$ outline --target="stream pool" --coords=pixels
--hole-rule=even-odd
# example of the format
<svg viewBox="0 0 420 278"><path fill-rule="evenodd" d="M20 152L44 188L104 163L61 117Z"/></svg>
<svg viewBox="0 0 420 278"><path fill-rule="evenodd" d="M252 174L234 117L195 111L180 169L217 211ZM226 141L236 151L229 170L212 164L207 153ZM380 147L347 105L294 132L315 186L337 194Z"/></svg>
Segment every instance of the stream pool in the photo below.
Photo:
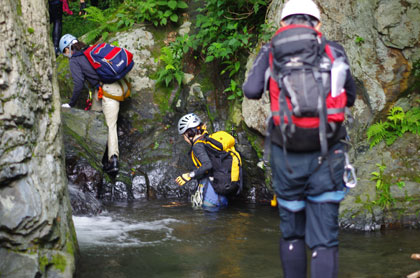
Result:
<svg viewBox="0 0 420 278"><path fill-rule="evenodd" d="M153 201L138 202L107 205L105 212L98 216L86 217L73 216L80 249L80 259L78 264L76 277L90 278L161 277L262 277L283 277L278 253L279 229L279 218L276 209L266 206L257 206L253 205L239 206L235 205L217 213L209 213L192 209L188 203ZM363 278L368 277L388 278L404 277L420 269L420 263L410 259L411 253L420 253L420 230L395 230L391 231L370 233L340 231L340 259L339 277Z"/></svg>

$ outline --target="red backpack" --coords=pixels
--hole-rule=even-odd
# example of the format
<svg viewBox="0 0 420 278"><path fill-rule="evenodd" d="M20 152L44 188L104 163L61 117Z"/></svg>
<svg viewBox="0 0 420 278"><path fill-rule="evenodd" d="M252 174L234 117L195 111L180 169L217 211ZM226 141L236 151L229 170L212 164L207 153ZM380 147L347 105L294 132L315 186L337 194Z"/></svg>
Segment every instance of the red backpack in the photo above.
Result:
<svg viewBox="0 0 420 278"><path fill-rule="evenodd" d="M327 44L321 33L311 27L303 25L289 25L279 29L273 37L270 44L269 63L269 88L271 104L272 118L275 128L280 128L282 140L284 150L295 151L310 151L321 150L324 156L327 152L328 146L327 138L336 131L338 124L343 122L345 118L345 107L347 98L344 88L334 98L331 94L331 70L338 53L334 53L335 49Z"/></svg>
<svg viewBox="0 0 420 278"><path fill-rule="evenodd" d="M106 43L102 43L91 46L84 51L84 55L86 56L90 63L96 71L99 77L103 83L113 83L121 79L131 70L134 65L133 54L126 49L122 48Z"/></svg>

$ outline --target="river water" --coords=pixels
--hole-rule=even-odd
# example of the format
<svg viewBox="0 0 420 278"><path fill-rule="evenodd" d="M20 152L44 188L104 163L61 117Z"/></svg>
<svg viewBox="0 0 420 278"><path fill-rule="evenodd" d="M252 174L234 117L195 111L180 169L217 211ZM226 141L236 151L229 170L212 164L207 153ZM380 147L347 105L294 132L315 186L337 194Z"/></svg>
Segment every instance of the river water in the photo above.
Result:
<svg viewBox="0 0 420 278"><path fill-rule="evenodd" d="M89 278L162 277L272 277L283 277L278 253L279 229L279 220L276 209L265 206L233 206L217 213L208 213L192 209L188 203L177 203L157 201L138 202L108 205L102 215L91 217L73 217L80 248L81 257L77 269L77 277ZM363 278L368 277L394 278L403 277L420 269L420 263L410 259L411 253L420 253L420 230L399 230L373 233L363 233L340 231L340 266L339 277Z"/></svg>

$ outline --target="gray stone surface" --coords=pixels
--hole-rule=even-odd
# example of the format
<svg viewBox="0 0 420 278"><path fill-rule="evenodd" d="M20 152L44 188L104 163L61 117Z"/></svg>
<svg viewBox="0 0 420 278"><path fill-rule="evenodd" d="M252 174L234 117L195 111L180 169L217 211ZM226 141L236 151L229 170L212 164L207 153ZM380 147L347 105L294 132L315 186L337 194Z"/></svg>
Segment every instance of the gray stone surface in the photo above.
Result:
<svg viewBox="0 0 420 278"><path fill-rule="evenodd" d="M14 252L0 247L0 258L3 258L0 261L0 268L1 272L0 273L1 277L14 278L35 277L34 274L37 273L39 267L37 255L33 255L22 253Z"/></svg>
<svg viewBox="0 0 420 278"><path fill-rule="evenodd" d="M358 97L352 111L359 125L364 127L373 120L372 114L380 113L385 108L387 103L395 102L408 87L411 69L414 63L420 59L420 13L420 4L418 0L406 1L380 0L370 1L342 1L328 0L326 1L316 1L321 9L322 31L327 38L341 43L345 48L350 62L353 75L363 86L362 91L358 92ZM275 26L279 26L280 15L284 0L274 0L271 5L267 20ZM243 106L244 115L257 106L264 105L253 102L245 102ZM262 126L252 127L258 130L264 130ZM253 122L265 123L261 120L256 121L254 116ZM254 61L255 56L251 56L249 60ZM365 91L367 95L362 97Z"/></svg>
<svg viewBox="0 0 420 278"><path fill-rule="evenodd" d="M39 263L44 255L54 252L61 252L65 261L65 267L61 269L56 277L72 277L75 267L74 251L78 248L75 240L67 189L67 182L64 171L59 92L56 78L53 73L54 53L51 43L46 2L42 0L30 0L16 1L6 0L1 2L0 17L0 108L0 136L1 140L0 151L0 277L36 277L40 274L45 276L45 265L43 269ZM51 267L55 267L55 260L48 262Z"/></svg>
<svg viewBox="0 0 420 278"><path fill-rule="evenodd" d="M73 109L62 109L63 128L66 138L69 136L74 138L76 144L78 144L92 155L96 160L101 161L103 155L107 144L108 129L105 123L105 119L103 113L101 112L86 111L72 108ZM65 140L66 145L71 143L67 140Z"/></svg>

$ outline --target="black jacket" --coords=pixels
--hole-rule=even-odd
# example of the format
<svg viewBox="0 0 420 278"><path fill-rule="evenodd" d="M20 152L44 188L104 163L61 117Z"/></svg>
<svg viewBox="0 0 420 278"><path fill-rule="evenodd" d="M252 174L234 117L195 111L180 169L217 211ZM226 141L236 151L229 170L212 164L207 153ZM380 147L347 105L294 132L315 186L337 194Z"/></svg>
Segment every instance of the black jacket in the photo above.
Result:
<svg viewBox="0 0 420 278"><path fill-rule="evenodd" d="M262 47L256 58L245 82L242 87L245 96L250 99L259 99L264 92L265 78L265 73L269 65L269 52L270 44L268 43ZM356 96L356 88L354 80L349 69L347 72L346 81L344 87L346 89L347 97L347 101L346 106L349 107L353 106ZM330 145L345 137L346 133L344 126L338 126L333 136L328 139L328 144ZM283 145L280 128L274 128L272 131L271 138L272 142L281 146ZM336 42L330 41L326 42L338 53L344 56L348 64L348 59L342 46ZM303 145L307 142L303 141L298 144Z"/></svg>
<svg viewBox="0 0 420 278"><path fill-rule="evenodd" d="M71 99L69 103L70 106L75 106L80 94L83 89L85 79L89 82L92 87L96 87L99 83L100 79L95 70L89 62L85 55L84 55L82 51L73 54L71 58L69 63L74 85L73 92Z"/></svg>
<svg viewBox="0 0 420 278"><path fill-rule="evenodd" d="M255 60L246 80L243 85L242 88L245 96L250 99L259 99L264 92L264 88L265 74L266 70L269 66L269 42L262 47ZM347 97L347 107L353 106L356 96L356 88L354 80L351 74L350 70L347 71L347 76L344 88L346 89ZM328 44L334 48L345 54L344 48L336 42L331 41L327 41ZM345 56L347 63L348 61L347 56Z"/></svg>
<svg viewBox="0 0 420 278"><path fill-rule="evenodd" d="M191 150L194 156L198 159L201 164L201 166L194 170L194 174L195 174L194 178L200 179L208 175L208 174L213 167L212 163L207 153L207 151L204 143L200 142L198 142L193 145L192 150ZM199 140L203 137L201 137L196 140Z"/></svg>

